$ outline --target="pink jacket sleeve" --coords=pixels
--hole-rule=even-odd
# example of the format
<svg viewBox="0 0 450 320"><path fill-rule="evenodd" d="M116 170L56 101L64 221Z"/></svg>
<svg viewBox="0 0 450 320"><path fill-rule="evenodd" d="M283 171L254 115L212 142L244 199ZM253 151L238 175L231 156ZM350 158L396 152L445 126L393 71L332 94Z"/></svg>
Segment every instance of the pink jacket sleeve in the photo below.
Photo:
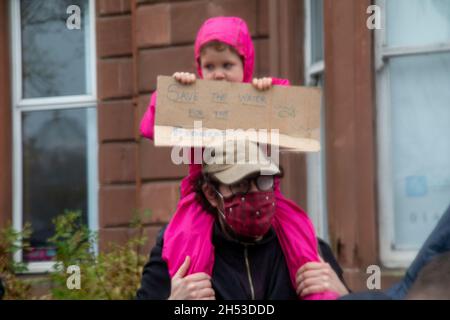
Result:
<svg viewBox="0 0 450 320"><path fill-rule="evenodd" d="M155 112L155 108L156 104L157 92L155 91L152 95L149 104L140 124L140 132L142 136L152 140L154 139L154 134Z"/></svg>
<svg viewBox="0 0 450 320"><path fill-rule="evenodd" d="M273 85L277 85L290 86L290 81L288 79L274 78L272 76L272 83Z"/></svg>

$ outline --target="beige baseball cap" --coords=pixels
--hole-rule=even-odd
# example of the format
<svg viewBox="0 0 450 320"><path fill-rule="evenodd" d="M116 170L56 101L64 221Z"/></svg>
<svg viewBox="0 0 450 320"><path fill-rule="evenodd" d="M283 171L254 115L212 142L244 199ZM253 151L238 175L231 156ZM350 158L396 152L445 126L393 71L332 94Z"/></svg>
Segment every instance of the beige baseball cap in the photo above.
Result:
<svg viewBox="0 0 450 320"><path fill-rule="evenodd" d="M229 140L219 144L209 146L204 149L203 156L202 172L211 175L220 182L224 184L232 184L252 174L258 173L262 175L275 175L280 173L279 166L269 157L264 149L268 149L260 146L255 142L248 140Z"/></svg>

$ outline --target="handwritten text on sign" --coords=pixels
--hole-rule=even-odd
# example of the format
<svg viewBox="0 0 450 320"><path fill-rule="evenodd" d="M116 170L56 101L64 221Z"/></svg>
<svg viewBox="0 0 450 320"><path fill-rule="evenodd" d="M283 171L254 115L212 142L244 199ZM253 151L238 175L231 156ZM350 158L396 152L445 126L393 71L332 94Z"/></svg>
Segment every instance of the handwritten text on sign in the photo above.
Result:
<svg viewBox="0 0 450 320"><path fill-rule="evenodd" d="M186 133L194 129L194 122L202 121L202 128L222 130L233 129L278 130L280 136L279 145L283 147L292 148L305 151L318 151L320 147L320 115L321 93L320 89L294 86L274 86L268 91L259 91L250 84L215 81L198 80L192 85L183 85L178 83L170 77L159 75L157 89L158 94L156 109L155 134L155 145L175 145L172 134L175 129L183 128ZM190 141L185 140L184 145L190 145Z"/></svg>

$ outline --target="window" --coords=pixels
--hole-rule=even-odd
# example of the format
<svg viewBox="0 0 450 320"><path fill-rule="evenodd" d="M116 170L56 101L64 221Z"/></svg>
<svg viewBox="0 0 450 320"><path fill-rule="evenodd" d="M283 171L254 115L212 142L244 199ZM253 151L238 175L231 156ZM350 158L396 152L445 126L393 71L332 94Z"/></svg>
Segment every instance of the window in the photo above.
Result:
<svg viewBox="0 0 450 320"><path fill-rule="evenodd" d="M317 153L308 153L307 158L307 199L308 213L311 218L316 229L317 235L328 241L328 233L326 195L325 172L325 117L324 102L322 97L321 124L321 151ZM307 86L324 86L324 73L325 69L324 65L323 38L323 0L306 0L305 5L305 78Z"/></svg>
<svg viewBox="0 0 450 320"><path fill-rule="evenodd" d="M31 247L30 252L21 252L14 259L27 262L31 272L47 271L53 265L54 249L48 246L47 239L54 233L52 219L66 210L80 211L84 221L93 230L97 230L97 145L95 47L94 0L10 0L12 40L13 122L14 206L13 219L15 228L21 230L25 222L31 222L33 231L30 241ZM81 29L71 29L67 27L66 22L69 16L66 9L71 5L77 5L81 11Z"/></svg>
<svg viewBox="0 0 450 320"><path fill-rule="evenodd" d="M382 10L383 29L375 32L376 40L377 100L377 121L379 165L380 223L381 259L387 267L405 267L411 262L422 244L450 203L450 76L450 2L445 0L397 0L395 1L377 1Z"/></svg>

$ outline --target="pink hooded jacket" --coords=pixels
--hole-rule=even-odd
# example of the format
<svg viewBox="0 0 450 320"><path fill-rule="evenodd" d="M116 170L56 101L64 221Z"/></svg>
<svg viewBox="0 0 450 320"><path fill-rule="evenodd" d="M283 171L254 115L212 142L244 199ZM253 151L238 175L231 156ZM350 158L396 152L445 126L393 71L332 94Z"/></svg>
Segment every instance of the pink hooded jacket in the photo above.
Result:
<svg viewBox="0 0 450 320"><path fill-rule="evenodd" d="M211 238L214 222L214 216L204 210L196 198L194 186L201 172L201 165L191 164L189 168L189 175L182 180L180 201L174 214L164 234L163 249L163 258L167 263L170 276L174 275L183 262L186 256L190 256L191 261L188 274L204 272L211 276L214 264L214 249ZM272 225L282 248L287 264L293 288L296 288L296 271L304 264L311 261L318 262L317 240L312 223L304 211L293 202L284 197L280 191L278 179L275 185L275 192L277 209ZM213 40L218 40L234 47L244 59L244 82L251 82L254 68L254 48L251 37L246 24L242 19L235 17L216 17L206 20L198 32L195 44L195 54L198 75L202 78L200 63L200 50L203 45ZM156 91L152 96L149 106L141 122L141 134L145 137L153 139L154 133L155 108L157 95ZM338 295L333 292L323 292L323 293L307 295L304 299L335 299ZM288 80L272 78L274 85L290 85Z"/></svg>

